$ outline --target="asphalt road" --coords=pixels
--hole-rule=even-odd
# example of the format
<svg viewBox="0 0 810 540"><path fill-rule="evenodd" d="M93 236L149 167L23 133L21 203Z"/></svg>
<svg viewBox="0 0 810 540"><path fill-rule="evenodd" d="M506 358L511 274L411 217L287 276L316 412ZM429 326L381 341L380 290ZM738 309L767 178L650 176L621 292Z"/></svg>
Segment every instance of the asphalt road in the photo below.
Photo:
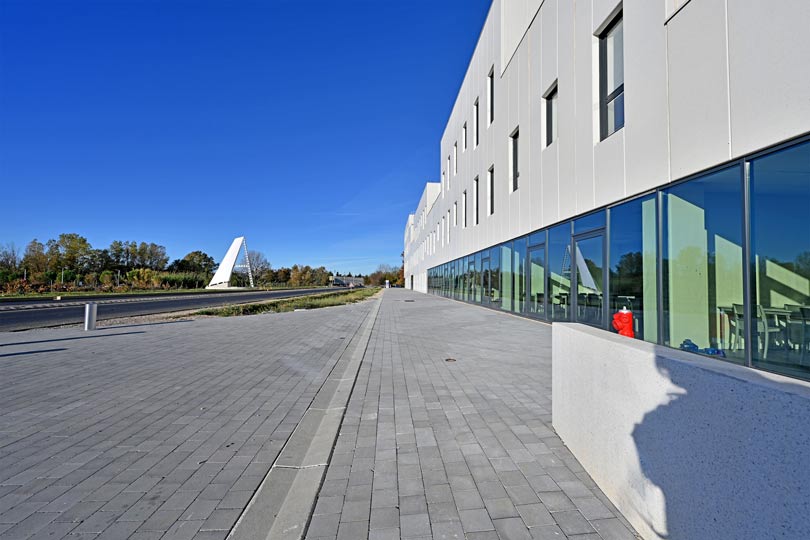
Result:
<svg viewBox="0 0 810 540"><path fill-rule="evenodd" d="M98 305L97 318L101 320L214 307L235 304L256 302L270 299L301 296L326 291L322 289L296 289L296 290L214 293L203 293L196 295L167 296L106 298L95 300ZM0 331L12 331L61 325L82 323L84 319L84 305L89 300L77 300L68 298L61 301L45 300L38 302L17 302L0 304Z"/></svg>

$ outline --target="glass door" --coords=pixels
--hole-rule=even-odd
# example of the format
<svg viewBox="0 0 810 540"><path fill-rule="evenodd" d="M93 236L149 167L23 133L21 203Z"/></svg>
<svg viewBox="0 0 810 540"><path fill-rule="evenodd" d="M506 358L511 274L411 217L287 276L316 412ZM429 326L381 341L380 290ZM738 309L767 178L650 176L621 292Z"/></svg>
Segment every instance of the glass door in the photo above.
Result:
<svg viewBox="0 0 810 540"><path fill-rule="evenodd" d="M484 258L482 261L482 270L481 274L483 293L483 305L489 306L491 299L491 283L490 260L489 258Z"/></svg>
<svg viewBox="0 0 810 540"><path fill-rule="evenodd" d="M605 263L604 232L599 232L574 238L573 265L575 269L575 279L574 312L575 321L599 327L605 327L604 291L605 277Z"/></svg>
<svg viewBox="0 0 810 540"><path fill-rule="evenodd" d="M528 296L526 308L527 314L533 317L542 318L546 318L545 305L545 245L538 246L529 248L527 260L528 264L527 273L527 286Z"/></svg>

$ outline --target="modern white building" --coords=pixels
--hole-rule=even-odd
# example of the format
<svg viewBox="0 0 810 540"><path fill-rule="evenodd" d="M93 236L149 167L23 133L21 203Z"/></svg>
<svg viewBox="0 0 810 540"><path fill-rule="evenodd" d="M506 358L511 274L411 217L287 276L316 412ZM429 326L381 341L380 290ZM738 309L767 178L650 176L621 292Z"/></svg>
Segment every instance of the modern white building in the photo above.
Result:
<svg viewBox="0 0 810 540"><path fill-rule="evenodd" d="M547 321L576 332L578 327L588 331L588 342L613 346L618 325L624 335L652 344L645 355L670 355L714 374L734 377L750 391L751 378L761 378L769 392L799 396L798 418L807 419L810 405L810 298L810 1L792 0L494 0L441 140L440 182L427 184L416 211L408 217L404 239L406 287ZM620 486L611 496L645 537L663 536L668 527L644 495L625 504ZM698 529L678 528L668 515L671 538L690 537ZM810 479L787 468L767 475ZM807 512L797 530L810 537ZM763 426L774 411L764 406ZM745 416L726 421L752 423ZM722 538L714 531L703 538ZM799 501L810 504L807 493Z"/></svg>

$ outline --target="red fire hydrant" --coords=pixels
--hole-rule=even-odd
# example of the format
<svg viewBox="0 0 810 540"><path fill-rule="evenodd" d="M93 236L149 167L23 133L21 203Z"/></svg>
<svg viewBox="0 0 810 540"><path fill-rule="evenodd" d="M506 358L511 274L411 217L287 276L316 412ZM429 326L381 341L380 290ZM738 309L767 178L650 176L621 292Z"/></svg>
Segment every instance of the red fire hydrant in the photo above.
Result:
<svg viewBox="0 0 810 540"><path fill-rule="evenodd" d="M614 314L612 324L619 334L627 337L634 338L633 321L633 313L624 307L622 309Z"/></svg>

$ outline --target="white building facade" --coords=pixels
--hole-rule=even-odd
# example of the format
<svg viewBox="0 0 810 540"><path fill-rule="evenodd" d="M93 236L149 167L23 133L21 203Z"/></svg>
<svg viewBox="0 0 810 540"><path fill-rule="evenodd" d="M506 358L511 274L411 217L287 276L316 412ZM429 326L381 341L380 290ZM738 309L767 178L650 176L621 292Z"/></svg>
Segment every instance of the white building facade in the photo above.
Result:
<svg viewBox="0 0 810 540"><path fill-rule="evenodd" d="M802 461L809 445L806 424L810 415L810 259L810 3L798 0L494 0L441 140L440 182L427 184L416 211L408 217L404 240L406 287L554 323L554 371L554 427L581 463L645 538L733 538L810 537L806 489L810 473Z"/></svg>
<svg viewBox="0 0 810 540"><path fill-rule="evenodd" d="M810 373L805 312L810 321L810 156L806 137L810 129L810 50L807 37L810 3L794 0L733 2L729 0L494 0L441 140L441 182L427 185L416 212L408 217L404 245L406 286L545 320L581 322L613 331L613 316L624 308L630 312L633 337L805 378Z"/></svg>

